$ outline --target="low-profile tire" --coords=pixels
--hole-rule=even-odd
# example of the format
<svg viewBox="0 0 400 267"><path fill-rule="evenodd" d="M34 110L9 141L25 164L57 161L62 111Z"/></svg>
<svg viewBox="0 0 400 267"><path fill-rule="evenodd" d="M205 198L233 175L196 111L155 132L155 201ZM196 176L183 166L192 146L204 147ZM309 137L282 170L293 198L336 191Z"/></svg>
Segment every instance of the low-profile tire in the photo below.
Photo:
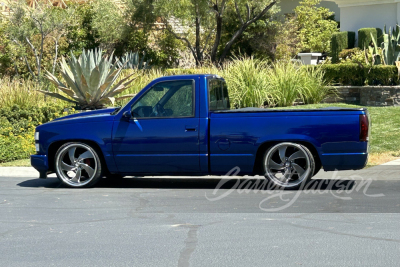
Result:
<svg viewBox="0 0 400 267"><path fill-rule="evenodd" d="M97 183L102 176L102 164L98 153L94 148L87 144L75 142L67 143L60 147L56 153L54 163L57 176L60 181L65 185L69 187L77 188L92 187Z"/></svg>
<svg viewBox="0 0 400 267"><path fill-rule="evenodd" d="M265 153L263 163L265 178L269 180L272 184L278 188L285 189L298 189L305 185L313 176L315 171L315 160L308 148L300 144L288 142L280 143L269 148Z"/></svg>

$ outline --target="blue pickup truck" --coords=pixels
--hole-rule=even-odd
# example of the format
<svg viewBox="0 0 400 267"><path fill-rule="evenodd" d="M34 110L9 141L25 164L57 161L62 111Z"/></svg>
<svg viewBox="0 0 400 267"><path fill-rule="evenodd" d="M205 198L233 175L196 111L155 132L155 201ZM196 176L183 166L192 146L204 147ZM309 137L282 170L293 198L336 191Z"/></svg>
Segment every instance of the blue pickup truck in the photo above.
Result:
<svg viewBox="0 0 400 267"><path fill-rule="evenodd" d="M310 179L322 168L326 171L362 169L366 165L369 147L368 143L370 127L368 111L363 108L350 109L346 108L306 109L287 110L283 109L267 109L255 108L231 109L226 82L221 77L214 75L183 75L158 78L149 84L124 107L89 111L63 117L37 127L35 132L36 154L31 156L31 163L39 172L41 178L46 178L49 173L55 172L62 183L75 188L92 186L103 177L143 176L156 175L180 176L225 175L234 168L242 175L263 175L273 184L282 188L297 188Z"/></svg>

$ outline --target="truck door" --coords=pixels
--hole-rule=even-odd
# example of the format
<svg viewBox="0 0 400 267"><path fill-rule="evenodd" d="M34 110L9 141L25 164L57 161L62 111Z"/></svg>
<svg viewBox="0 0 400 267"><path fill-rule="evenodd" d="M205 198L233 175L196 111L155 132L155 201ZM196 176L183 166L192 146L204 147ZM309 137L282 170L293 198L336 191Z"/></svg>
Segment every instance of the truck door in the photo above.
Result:
<svg viewBox="0 0 400 267"><path fill-rule="evenodd" d="M199 83L192 79L181 80L158 82L150 88L131 106L132 118L128 119L124 118L115 123L113 131L113 150L116 164L120 172L129 173L173 174L180 173L194 173L199 172L199 124L198 109L196 105L196 94L200 90L196 89Z"/></svg>

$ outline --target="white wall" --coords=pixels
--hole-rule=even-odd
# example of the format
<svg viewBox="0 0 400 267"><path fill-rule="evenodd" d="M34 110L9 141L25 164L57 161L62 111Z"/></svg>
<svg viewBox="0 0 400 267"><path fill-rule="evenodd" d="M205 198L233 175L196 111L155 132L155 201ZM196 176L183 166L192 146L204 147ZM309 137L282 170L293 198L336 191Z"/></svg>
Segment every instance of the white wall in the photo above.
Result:
<svg viewBox="0 0 400 267"><path fill-rule="evenodd" d="M392 27L396 25L398 21L397 14L397 3L391 4L382 4L359 6L341 7L341 31L353 31L357 32L361 28L383 28L386 23L387 27Z"/></svg>
<svg viewBox="0 0 400 267"><path fill-rule="evenodd" d="M279 4L281 8L281 13L284 14L294 13L294 11L293 11L299 4L300 0L281 0ZM333 12L335 12L335 19L336 21L340 21L340 10L337 4L333 2L327 1L322 1L320 5L319 6L325 7L330 9Z"/></svg>

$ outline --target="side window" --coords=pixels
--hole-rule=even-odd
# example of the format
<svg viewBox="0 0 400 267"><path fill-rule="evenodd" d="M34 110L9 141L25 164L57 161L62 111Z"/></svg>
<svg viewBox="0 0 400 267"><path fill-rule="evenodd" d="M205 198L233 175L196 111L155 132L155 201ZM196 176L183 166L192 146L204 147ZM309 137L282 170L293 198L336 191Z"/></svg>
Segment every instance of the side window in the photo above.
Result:
<svg viewBox="0 0 400 267"><path fill-rule="evenodd" d="M188 85L183 86L173 94L171 98L165 103L164 108L170 110L172 110L175 117L185 117L194 116L193 101L193 88L192 84Z"/></svg>
<svg viewBox="0 0 400 267"><path fill-rule="evenodd" d="M163 117L168 117L172 118L179 117L189 117L194 116L194 80L180 80L178 81L170 81L157 83L144 94L132 107L132 112L135 117L140 118Z"/></svg>
<svg viewBox="0 0 400 267"><path fill-rule="evenodd" d="M228 110L230 109L230 105L228 93L228 89L225 81L220 79L211 79L213 80L209 80L209 109L210 111L221 110Z"/></svg>

